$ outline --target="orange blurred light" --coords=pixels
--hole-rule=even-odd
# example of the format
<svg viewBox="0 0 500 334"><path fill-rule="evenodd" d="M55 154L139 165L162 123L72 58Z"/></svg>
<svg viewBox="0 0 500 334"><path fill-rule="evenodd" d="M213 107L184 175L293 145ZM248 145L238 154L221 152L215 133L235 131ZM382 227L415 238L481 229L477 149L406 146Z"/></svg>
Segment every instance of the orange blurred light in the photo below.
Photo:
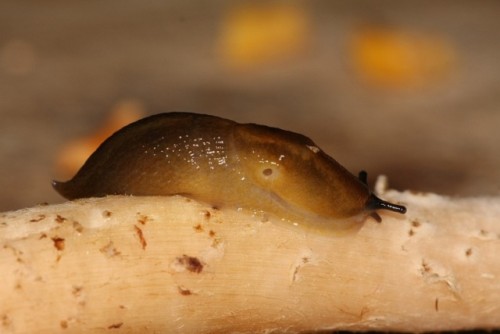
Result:
<svg viewBox="0 0 500 334"><path fill-rule="evenodd" d="M223 20L221 33L218 42L219 53L224 64L232 68L243 69L267 64L290 58L303 50L308 37L309 21L304 11L295 5L287 4L261 3L256 4L250 3L230 9Z"/></svg>
<svg viewBox="0 0 500 334"><path fill-rule="evenodd" d="M429 34L411 32L383 27L366 27L355 32L351 41L351 57L358 75L363 81L376 86L391 88L400 87L404 88L419 87L441 80L453 70L456 56L455 50L450 42L445 38Z"/></svg>

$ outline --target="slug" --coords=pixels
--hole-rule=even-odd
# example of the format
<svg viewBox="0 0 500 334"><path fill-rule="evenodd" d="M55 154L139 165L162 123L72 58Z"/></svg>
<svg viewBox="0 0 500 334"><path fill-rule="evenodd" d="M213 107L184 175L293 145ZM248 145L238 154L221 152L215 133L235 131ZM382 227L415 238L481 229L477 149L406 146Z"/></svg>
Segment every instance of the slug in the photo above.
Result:
<svg viewBox="0 0 500 334"><path fill-rule="evenodd" d="M53 187L67 199L121 195L153 196L158 195L181 195L219 207L241 208L274 215L283 221L316 229L346 230L358 226L369 216L382 221L376 210L383 209L405 214L406 207L384 201L374 195L367 186L366 173L361 172L358 179L324 152L309 137L277 128L254 124L243 124L213 116L193 113L173 112L154 115L135 122L119 130L101 144L72 179L66 182L53 181Z"/></svg>

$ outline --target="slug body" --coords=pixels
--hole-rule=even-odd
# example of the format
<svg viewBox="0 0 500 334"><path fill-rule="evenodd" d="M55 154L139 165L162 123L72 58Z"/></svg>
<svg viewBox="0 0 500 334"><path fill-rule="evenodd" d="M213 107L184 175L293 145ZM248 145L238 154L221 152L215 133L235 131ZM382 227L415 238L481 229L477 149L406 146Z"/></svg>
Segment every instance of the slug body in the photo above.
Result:
<svg viewBox="0 0 500 334"><path fill-rule="evenodd" d="M365 174L358 179L315 145L313 141L303 135L275 128L253 124L241 124L214 116L190 113L175 112L155 115L130 124L109 137L89 158L73 179L66 182L53 182L54 188L63 196L69 199L123 194L144 196L165 195L181 195L208 203L214 206L240 208L273 214L285 221L308 222L303 224L317 228L349 229L361 222L370 215L380 220L375 210L386 209L403 213L407 210L403 207L385 202L373 195L366 184Z"/></svg>

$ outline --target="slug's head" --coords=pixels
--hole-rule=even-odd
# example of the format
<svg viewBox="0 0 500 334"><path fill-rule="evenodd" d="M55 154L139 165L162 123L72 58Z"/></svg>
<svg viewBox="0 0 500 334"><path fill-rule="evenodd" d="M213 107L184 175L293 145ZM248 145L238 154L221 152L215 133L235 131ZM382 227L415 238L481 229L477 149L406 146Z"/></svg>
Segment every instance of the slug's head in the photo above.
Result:
<svg viewBox="0 0 500 334"><path fill-rule="evenodd" d="M361 220L370 215L379 220L376 210L381 209L387 209L403 213L403 208L384 201L373 195L366 184L365 180L356 178L336 161L319 149L313 141L304 136L283 130L250 124L236 125L234 136L234 143L243 170L248 177L286 210L302 215L335 220L340 219L357 218Z"/></svg>

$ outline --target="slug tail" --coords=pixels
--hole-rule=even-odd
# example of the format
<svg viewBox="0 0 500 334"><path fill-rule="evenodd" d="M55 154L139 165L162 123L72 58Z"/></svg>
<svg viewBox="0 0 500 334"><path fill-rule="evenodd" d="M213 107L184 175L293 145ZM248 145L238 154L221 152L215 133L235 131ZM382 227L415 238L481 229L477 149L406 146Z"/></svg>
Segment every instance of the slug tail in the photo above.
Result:
<svg viewBox="0 0 500 334"><path fill-rule="evenodd" d="M407 210L405 206L394 204L383 200L372 194L369 199L367 203L366 208L369 210L373 210L373 211L381 209L387 210L395 212L402 214L405 214Z"/></svg>
<svg viewBox="0 0 500 334"><path fill-rule="evenodd" d="M74 198L68 188L68 182L62 182L54 180L53 179L52 184L53 188L62 196L65 198L70 200Z"/></svg>

